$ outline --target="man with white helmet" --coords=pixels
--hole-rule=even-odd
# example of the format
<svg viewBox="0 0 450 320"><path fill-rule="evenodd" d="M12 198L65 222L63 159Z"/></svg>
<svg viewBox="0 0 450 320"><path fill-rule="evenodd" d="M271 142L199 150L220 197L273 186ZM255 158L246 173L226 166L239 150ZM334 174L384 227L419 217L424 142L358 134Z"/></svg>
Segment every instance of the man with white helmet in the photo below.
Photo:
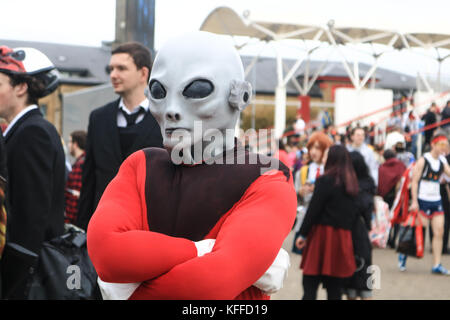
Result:
<svg viewBox="0 0 450 320"><path fill-rule="evenodd" d="M58 85L58 76L54 66L48 58L41 52L32 48L19 48L13 49L4 46L0 48L0 116L6 120L8 125L4 133L7 153L7 162L9 179L8 184L8 192L10 207L8 214L7 243L14 243L38 255L43 242L63 233L64 218L65 157L59 134L53 125L45 119L39 109L38 100L54 91ZM24 266L20 260L13 264L10 260L8 265L13 265L14 270L2 270L10 275L7 279L3 278L6 298L26 298L25 285L27 275L22 273ZM14 291L7 292L10 287L15 287ZM7 254L4 260L13 259Z"/></svg>
<svg viewBox="0 0 450 320"><path fill-rule="evenodd" d="M384 147L385 150L390 149L395 151L397 159L403 162L406 168L415 161L414 155L406 149L406 143L405 136L400 132L400 128L396 127L386 137L386 141Z"/></svg>
<svg viewBox="0 0 450 320"><path fill-rule="evenodd" d="M288 168L274 159L250 153L236 142L234 129L240 113L251 100L251 87L244 79L242 63L235 48L219 36L204 32L194 32L168 41L158 52L150 77L148 94L152 107L151 111L160 125L165 149L149 148L136 152L124 162L117 175L107 187L88 226L88 251L98 274L103 296L110 299L264 299L281 287L289 262L288 254L280 249L294 222L297 202L291 174Z"/></svg>

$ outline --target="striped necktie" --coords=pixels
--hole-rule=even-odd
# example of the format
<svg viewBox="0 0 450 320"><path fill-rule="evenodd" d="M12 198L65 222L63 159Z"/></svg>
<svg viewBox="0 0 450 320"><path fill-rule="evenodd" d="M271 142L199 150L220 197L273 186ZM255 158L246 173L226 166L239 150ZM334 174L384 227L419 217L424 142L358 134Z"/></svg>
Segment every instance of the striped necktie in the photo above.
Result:
<svg viewBox="0 0 450 320"><path fill-rule="evenodd" d="M128 114L124 109L120 108L120 110L124 116L127 122L127 127L134 125L136 123L136 119L138 118L140 114L143 114L147 111L142 107L140 106L138 111L131 114Z"/></svg>

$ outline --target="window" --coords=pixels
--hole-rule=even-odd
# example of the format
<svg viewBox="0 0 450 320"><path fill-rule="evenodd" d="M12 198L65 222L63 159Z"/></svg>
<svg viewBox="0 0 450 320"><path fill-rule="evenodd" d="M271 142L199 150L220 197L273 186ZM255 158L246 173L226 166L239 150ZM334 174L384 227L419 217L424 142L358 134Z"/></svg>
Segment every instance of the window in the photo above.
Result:
<svg viewBox="0 0 450 320"><path fill-rule="evenodd" d="M69 78L87 78L92 76L88 69L59 69L58 70L62 77Z"/></svg>

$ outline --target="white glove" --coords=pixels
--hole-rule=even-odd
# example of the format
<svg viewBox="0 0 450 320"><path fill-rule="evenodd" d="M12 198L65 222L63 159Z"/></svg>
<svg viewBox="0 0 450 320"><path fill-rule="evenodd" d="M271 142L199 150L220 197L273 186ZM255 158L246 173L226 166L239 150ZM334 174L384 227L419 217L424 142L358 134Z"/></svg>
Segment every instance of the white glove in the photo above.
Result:
<svg viewBox="0 0 450 320"><path fill-rule="evenodd" d="M290 266L290 260L289 255L282 247L278 254L273 263L269 268L253 285L264 292L264 293L269 295L274 293L278 291L283 287L283 283L288 274L288 270Z"/></svg>
<svg viewBox="0 0 450 320"><path fill-rule="evenodd" d="M99 285L103 300L127 300L134 292L138 288L141 283L114 283L104 282L98 277L97 281Z"/></svg>
<svg viewBox="0 0 450 320"><path fill-rule="evenodd" d="M278 254L273 263L265 273L261 276L259 280L253 284L253 285L261 290L266 294L272 294L280 290L283 286L283 282L287 276L290 265L290 261L289 254L285 250L281 248ZM211 252L213 248L215 243L215 239L208 239L194 242L196 246L199 257Z"/></svg>
<svg viewBox="0 0 450 320"><path fill-rule="evenodd" d="M211 252L213 248L215 243L215 239L205 239L194 243L197 249L197 256L200 257L206 254Z"/></svg>

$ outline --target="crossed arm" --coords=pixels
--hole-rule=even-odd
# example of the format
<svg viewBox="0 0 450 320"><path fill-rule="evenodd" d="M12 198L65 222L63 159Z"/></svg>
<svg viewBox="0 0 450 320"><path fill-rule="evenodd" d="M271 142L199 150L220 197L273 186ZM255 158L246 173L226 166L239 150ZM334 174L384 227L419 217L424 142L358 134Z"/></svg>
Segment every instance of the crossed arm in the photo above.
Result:
<svg viewBox="0 0 450 320"><path fill-rule="evenodd" d="M291 181L287 182L285 176L280 172L273 175L262 176L253 183L238 203L228 212L219 229L213 251L201 257L197 257L197 249L191 240L173 237L149 231L146 224L147 212L144 195L145 179L145 158L142 151L131 156L122 166L117 176L107 188L92 219L88 229L88 250L99 276L103 281L116 283L143 282L130 298L143 299L232 299L249 287L268 269L277 255L284 239L292 227L296 211L296 195Z"/></svg>

